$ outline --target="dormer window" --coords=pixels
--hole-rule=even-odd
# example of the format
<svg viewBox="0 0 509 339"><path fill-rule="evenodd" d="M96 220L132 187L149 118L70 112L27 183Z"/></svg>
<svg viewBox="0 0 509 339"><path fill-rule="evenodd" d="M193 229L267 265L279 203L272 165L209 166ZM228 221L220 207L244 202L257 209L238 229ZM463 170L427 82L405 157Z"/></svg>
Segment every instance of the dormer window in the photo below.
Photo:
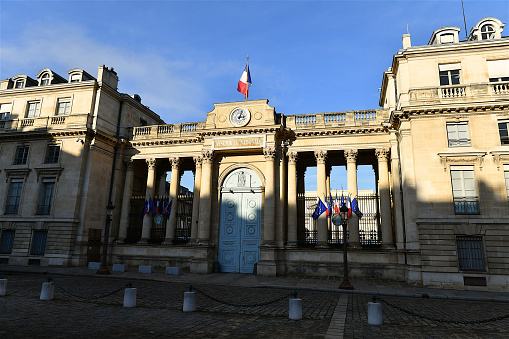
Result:
<svg viewBox="0 0 509 339"><path fill-rule="evenodd" d="M47 73L46 73L41 77L41 81L40 85L42 86L45 86L50 84L50 75Z"/></svg>
<svg viewBox="0 0 509 339"><path fill-rule="evenodd" d="M70 78L70 82L72 83L76 82L80 82L81 80L81 75L79 74L72 74Z"/></svg>
<svg viewBox="0 0 509 339"><path fill-rule="evenodd" d="M24 86L24 81L22 80L18 80L15 82L15 86L13 87L18 88L23 88Z"/></svg>
<svg viewBox="0 0 509 339"><path fill-rule="evenodd" d="M493 26L489 24L487 24L481 27L481 39L483 40L494 39L495 37L495 30Z"/></svg>
<svg viewBox="0 0 509 339"><path fill-rule="evenodd" d="M453 43L454 41L454 34L444 34L440 36L440 41L442 44L445 43Z"/></svg>

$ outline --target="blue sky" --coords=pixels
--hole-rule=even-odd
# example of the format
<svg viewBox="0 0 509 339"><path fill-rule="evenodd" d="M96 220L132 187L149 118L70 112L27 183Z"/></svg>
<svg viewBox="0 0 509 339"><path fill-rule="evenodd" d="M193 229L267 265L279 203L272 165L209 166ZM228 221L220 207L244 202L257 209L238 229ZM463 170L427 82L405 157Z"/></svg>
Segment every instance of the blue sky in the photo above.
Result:
<svg viewBox="0 0 509 339"><path fill-rule="evenodd" d="M377 108L383 71L391 65L392 57L402 46L401 36L409 30L413 45L426 45L434 29L446 26L461 27L460 37L465 37L461 0L419 1L17 1L1 0L0 47L0 78L5 79L21 73L33 77L43 68L49 68L66 78L68 69L82 68L95 77L99 65L114 67L120 79L119 90L124 93L141 95L143 103L160 115L168 123L203 121L215 103L244 100L243 95L235 90L249 54L252 82L249 99L267 99L277 112L289 115ZM468 32L482 17L493 16L505 23L509 21L509 1L464 1ZM367 169L366 180L359 173L359 189L372 188L373 182ZM334 183L333 188L341 188L339 183ZM507 26L504 35L509 35Z"/></svg>

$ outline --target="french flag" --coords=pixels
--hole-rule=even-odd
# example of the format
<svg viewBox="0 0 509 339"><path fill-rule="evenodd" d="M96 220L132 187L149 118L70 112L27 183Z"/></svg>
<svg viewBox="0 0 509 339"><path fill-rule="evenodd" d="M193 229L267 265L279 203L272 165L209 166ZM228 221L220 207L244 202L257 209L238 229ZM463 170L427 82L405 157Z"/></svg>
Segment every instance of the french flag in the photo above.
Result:
<svg viewBox="0 0 509 339"><path fill-rule="evenodd" d="M237 90L241 93L245 95L246 100L247 100L249 89L252 83L249 69L249 65L247 64L238 83L238 85Z"/></svg>

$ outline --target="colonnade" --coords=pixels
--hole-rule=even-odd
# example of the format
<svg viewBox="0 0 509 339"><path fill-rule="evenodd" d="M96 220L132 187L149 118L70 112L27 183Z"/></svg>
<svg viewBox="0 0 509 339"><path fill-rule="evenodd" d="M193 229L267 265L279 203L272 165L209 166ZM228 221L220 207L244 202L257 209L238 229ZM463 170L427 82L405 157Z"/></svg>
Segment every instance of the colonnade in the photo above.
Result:
<svg viewBox="0 0 509 339"><path fill-rule="evenodd" d="M195 175L191 230L191 243L206 245L210 244L210 239L213 179L214 181L213 168L214 152L209 150L193 158L195 165ZM267 246L274 246L276 242L275 235L275 218L276 196L279 197L276 185L276 167L277 149L273 147L266 147L263 151L265 159L265 194L263 211L264 223L262 245ZM296 246L298 242L298 216L297 199L298 193L304 191L304 171L298 165L299 152L289 149L286 154L288 161L287 171L288 189L287 237L286 242L288 246ZM374 151L378 162L378 188L380 196L380 205L382 240L382 247L389 248L394 247L391 214L390 185L388 161L389 149L379 148ZM169 158L171 165L171 176L169 196L172 201L172 206L166 229L165 244L172 244L175 236L175 229L177 224L178 196L178 191L180 184L180 158ZM134 167L131 159L126 164L126 172L118 240L122 243L126 236L129 223L129 210L134 178ZM315 150L314 155L317 166L317 197L330 196L330 169L327 165L328 152L324 150ZM357 163L358 151L354 149L348 149L343 151L346 162L348 191L352 198L357 196L358 192L357 181ZM147 178L145 194L147 200L155 195L157 159L146 159L147 169ZM324 212L317 220L317 248L328 248L328 221ZM352 248L357 248L361 246L359 236L359 223L357 215L353 214L349 221L349 243ZM140 243L147 243L150 238L150 232L152 221L150 217L144 216Z"/></svg>

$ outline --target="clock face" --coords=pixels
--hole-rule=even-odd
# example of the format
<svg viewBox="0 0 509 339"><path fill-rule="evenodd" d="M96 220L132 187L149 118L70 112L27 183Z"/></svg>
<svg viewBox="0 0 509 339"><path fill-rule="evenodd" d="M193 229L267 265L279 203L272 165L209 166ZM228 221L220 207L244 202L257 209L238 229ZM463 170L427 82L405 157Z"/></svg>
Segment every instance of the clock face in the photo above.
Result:
<svg viewBox="0 0 509 339"><path fill-rule="evenodd" d="M234 109L233 109L230 114L230 121L233 125L238 126L244 126L249 122L250 118L250 112L247 108L243 107L238 107Z"/></svg>

